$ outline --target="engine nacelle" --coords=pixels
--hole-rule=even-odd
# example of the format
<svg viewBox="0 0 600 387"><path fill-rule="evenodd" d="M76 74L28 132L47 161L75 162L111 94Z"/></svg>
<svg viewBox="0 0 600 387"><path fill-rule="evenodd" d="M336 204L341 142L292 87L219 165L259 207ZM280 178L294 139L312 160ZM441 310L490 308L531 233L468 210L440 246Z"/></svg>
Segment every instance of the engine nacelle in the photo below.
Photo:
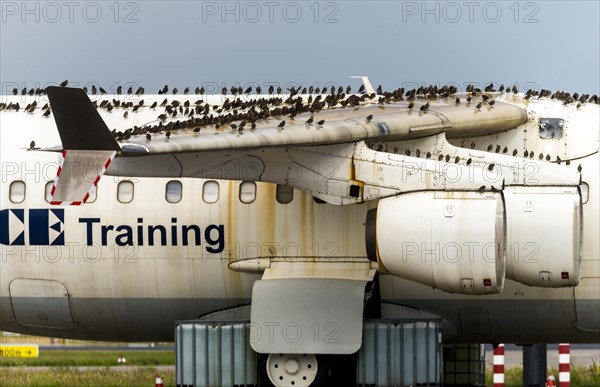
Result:
<svg viewBox="0 0 600 387"><path fill-rule="evenodd" d="M506 277L527 285L542 287L557 287L574 286L579 283L581 257L582 253L582 209L580 192L577 187L507 187L504 192L507 214L508 231L507 236L507 264Z"/></svg>
<svg viewBox="0 0 600 387"><path fill-rule="evenodd" d="M370 210L367 216L366 233L367 254L370 260L378 262L380 269L393 275L453 293L470 294L489 294L502 292L505 273L506 234L504 205L501 193L443 192L421 191L379 200L378 208Z"/></svg>

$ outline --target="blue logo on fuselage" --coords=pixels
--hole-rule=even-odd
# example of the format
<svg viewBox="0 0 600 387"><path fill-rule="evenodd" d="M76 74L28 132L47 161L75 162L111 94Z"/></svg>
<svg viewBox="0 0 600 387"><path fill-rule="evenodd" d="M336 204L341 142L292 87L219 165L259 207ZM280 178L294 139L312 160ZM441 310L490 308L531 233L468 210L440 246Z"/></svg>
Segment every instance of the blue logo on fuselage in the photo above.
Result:
<svg viewBox="0 0 600 387"><path fill-rule="evenodd" d="M50 245L59 246L65 244L64 233L64 209L32 209L28 210L20 209L0 210L0 244L16 246L31 245Z"/></svg>

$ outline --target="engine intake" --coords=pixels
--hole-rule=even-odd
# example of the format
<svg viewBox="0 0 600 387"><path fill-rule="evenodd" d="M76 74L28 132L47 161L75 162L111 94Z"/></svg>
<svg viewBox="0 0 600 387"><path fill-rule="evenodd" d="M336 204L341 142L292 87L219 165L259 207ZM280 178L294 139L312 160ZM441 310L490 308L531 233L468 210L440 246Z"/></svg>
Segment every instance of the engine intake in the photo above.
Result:
<svg viewBox="0 0 600 387"><path fill-rule="evenodd" d="M420 191L380 200L377 208L368 211L366 227L366 243L369 259L378 262L381 269L393 275L437 288L448 292L474 295L500 293L503 287L505 273L506 231L504 205L501 193L443 192Z"/></svg>

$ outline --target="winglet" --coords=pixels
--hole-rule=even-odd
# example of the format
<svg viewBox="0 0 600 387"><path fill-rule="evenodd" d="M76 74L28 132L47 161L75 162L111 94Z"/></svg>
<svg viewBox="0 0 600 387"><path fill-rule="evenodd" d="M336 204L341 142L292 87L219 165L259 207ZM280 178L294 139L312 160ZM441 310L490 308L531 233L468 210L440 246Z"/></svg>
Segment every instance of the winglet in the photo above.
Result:
<svg viewBox="0 0 600 387"><path fill-rule="evenodd" d="M350 76L350 78L354 78L361 79L365 88L365 90L367 94L371 94L375 93L375 90L369 80L367 76Z"/></svg>
<svg viewBox="0 0 600 387"><path fill-rule="evenodd" d="M97 185L101 177L108 168L112 160L121 149L92 103L82 89L59 87L48 87L47 92L55 121L61 138L63 149L57 174L51 193L52 197L51 204L58 205L79 205L86 202Z"/></svg>
<svg viewBox="0 0 600 387"><path fill-rule="evenodd" d="M81 89L61 87L47 87L47 92L50 104L53 114L61 139L63 149L72 150L104 150L119 151L120 147L85 92Z"/></svg>

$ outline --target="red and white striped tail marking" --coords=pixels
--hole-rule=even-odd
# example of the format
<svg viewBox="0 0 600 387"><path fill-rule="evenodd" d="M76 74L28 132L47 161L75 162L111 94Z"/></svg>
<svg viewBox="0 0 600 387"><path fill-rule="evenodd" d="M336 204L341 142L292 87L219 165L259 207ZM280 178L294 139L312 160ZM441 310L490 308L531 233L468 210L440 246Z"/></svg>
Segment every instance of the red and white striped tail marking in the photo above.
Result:
<svg viewBox="0 0 600 387"><path fill-rule="evenodd" d="M504 344L498 344L498 346L494 347L493 354L493 387L504 387L505 380L504 375L505 356L504 355Z"/></svg>
<svg viewBox="0 0 600 387"><path fill-rule="evenodd" d="M559 343L559 387L570 387L570 344L566 343Z"/></svg>
<svg viewBox="0 0 600 387"><path fill-rule="evenodd" d="M87 201L96 188L101 177L107 170L116 155L116 151L64 150L61 155L58 171L51 192L52 199L50 203L54 205L80 205L87 202Z"/></svg>

